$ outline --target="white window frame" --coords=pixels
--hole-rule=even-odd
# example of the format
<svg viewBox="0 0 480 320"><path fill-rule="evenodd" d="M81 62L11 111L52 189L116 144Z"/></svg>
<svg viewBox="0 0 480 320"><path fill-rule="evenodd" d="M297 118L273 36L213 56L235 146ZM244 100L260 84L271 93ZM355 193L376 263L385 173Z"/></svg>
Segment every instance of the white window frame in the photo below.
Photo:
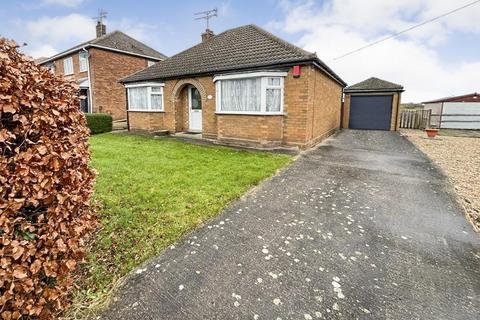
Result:
<svg viewBox="0 0 480 320"><path fill-rule="evenodd" d="M257 72L223 75L215 76L213 80L215 82L216 90L216 114L237 114L260 115L284 115L284 79L288 73L286 72L276 72L272 71L268 72ZM261 100L260 111L221 111L221 80L244 79L249 78L261 78ZM280 111L266 111L266 89L281 89L281 100ZM273 77L280 78L280 85L278 86L268 85L268 79Z"/></svg>
<svg viewBox="0 0 480 320"><path fill-rule="evenodd" d="M88 56L87 52L83 51L79 52L79 72L83 72L88 71ZM84 66L84 68L81 67Z"/></svg>
<svg viewBox="0 0 480 320"><path fill-rule="evenodd" d="M140 112L164 112L165 107L164 102L164 83L140 83L138 84L131 84L125 85L126 90L127 88L128 100L128 106L127 111ZM148 95L147 104L147 109L131 109L130 104L131 99L130 98L130 93L129 89L132 88L138 88L140 87L147 87L147 97ZM162 109L152 109L151 102L151 96L153 95L162 95ZM152 92L152 87L161 87L162 89L160 93L158 92Z"/></svg>
<svg viewBox="0 0 480 320"><path fill-rule="evenodd" d="M73 62L73 58L72 57L68 57L68 58L63 59L63 67L64 75L72 75L74 72ZM71 70L68 70L66 69L67 65L67 61L69 61L70 62Z"/></svg>

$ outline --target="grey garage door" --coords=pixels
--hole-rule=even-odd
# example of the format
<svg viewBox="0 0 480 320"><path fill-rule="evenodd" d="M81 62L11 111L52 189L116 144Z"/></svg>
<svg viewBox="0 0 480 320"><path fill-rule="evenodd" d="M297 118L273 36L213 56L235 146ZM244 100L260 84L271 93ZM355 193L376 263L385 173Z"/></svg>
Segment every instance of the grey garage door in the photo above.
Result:
<svg viewBox="0 0 480 320"><path fill-rule="evenodd" d="M386 96L351 96L350 107L349 128L354 129L387 130L390 130L392 110L392 98L391 94Z"/></svg>

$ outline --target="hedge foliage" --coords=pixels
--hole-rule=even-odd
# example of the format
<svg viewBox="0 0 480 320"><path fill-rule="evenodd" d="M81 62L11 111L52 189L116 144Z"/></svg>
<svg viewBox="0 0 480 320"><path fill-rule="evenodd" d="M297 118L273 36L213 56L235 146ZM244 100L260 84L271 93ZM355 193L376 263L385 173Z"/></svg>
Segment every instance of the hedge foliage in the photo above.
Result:
<svg viewBox="0 0 480 320"><path fill-rule="evenodd" d="M0 39L0 242L0 318L5 319L52 319L69 304L69 292L73 282L72 273L85 254L84 243L85 236L95 228L96 218L90 211L89 204L95 173L89 168L90 154L87 142L89 135L84 115L80 112L76 85L68 82L35 64L31 59L17 52L17 44L12 41Z"/></svg>
<svg viewBox="0 0 480 320"><path fill-rule="evenodd" d="M111 115L99 113L93 113L89 114L86 114L87 124L87 125L90 130L92 134L96 134L113 131L112 130L113 120Z"/></svg>

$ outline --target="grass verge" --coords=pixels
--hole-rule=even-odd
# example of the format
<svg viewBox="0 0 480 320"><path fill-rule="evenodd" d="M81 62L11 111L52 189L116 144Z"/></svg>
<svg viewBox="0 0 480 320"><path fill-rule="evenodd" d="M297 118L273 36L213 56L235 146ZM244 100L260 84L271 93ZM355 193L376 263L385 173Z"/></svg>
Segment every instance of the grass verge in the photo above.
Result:
<svg viewBox="0 0 480 320"><path fill-rule="evenodd" d="M161 252L165 247L174 242L183 234L219 213L228 203L242 195L249 189L291 161L289 156L258 152L240 151L229 148L214 146L201 146L175 141L123 134L109 134L93 135L90 140L93 158L93 166L98 172L95 186L94 199L97 205L102 226L96 235L86 263L81 271L82 275L68 318L82 318L105 300L114 283L144 261Z"/></svg>

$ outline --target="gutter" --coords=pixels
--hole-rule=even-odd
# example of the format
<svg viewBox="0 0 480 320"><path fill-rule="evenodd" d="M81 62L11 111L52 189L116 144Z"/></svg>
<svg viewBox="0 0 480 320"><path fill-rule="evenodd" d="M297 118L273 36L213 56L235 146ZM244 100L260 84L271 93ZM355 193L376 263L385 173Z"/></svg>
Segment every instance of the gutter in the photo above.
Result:
<svg viewBox="0 0 480 320"><path fill-rule="evenodd" d="M356 90L350 90L346 89L345 91L344 89L344 93L350 93L348 94L355 93L369 93L374 92L383 93L402 92L406 91L403 89L374 89Z"/></svg>
<svg viewBox="0 0 480 320"><path fill-rule="evenodd" d="M86 53L87 59L87 70L89 89L89 113L93 113L93 90L91 78L90 67L90 55L88 51L84 46L81 50L82 50Z"/></svg>
<svg viewBox="0 0 480 320"><path fill-rule="evenodd" d="M140 54L134 53L127 51L122 50L94 44L89 44L82 47L77 47L53 56L41 62L40 65L44 65L44 64L55 60L75 52L92 47L98 48L110 51L117 52L129 55L141 57L151 59L151 60L162 61L168 58L168 57L164 58L164 59L147 55Z"/></svg>

